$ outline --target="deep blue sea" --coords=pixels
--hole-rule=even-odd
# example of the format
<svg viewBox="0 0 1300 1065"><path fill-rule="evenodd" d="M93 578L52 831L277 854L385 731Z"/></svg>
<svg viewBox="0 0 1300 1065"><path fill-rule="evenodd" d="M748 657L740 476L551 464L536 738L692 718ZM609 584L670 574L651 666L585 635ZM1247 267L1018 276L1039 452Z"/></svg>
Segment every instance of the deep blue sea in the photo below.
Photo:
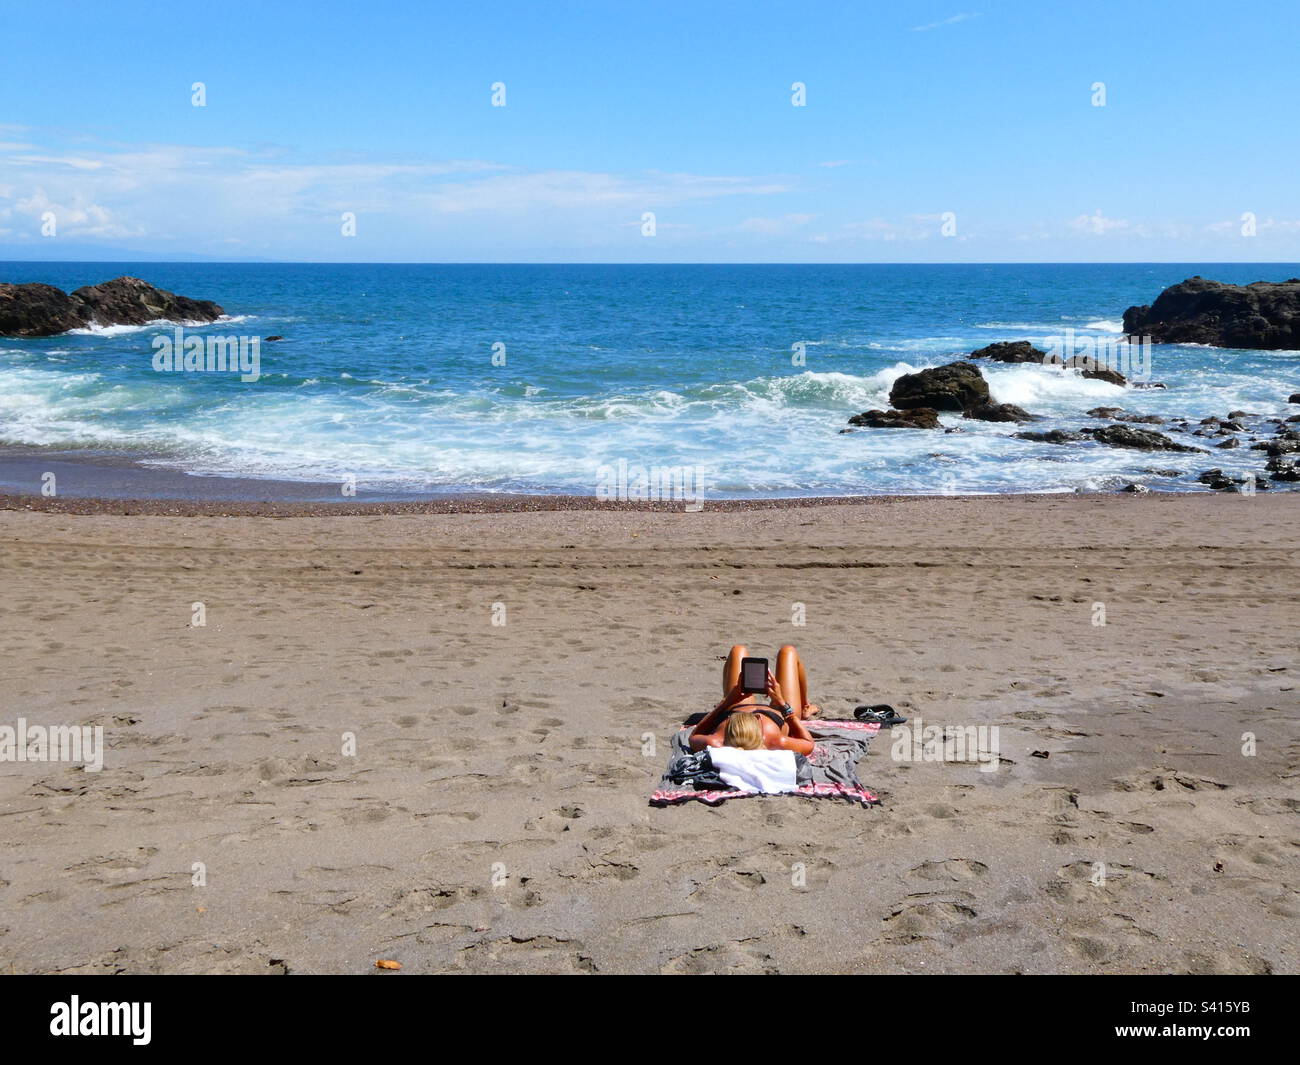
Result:
<svg viewBox="0 0 1300 1065"><path fill-rule="evenodd" d="M718 497L1105 490L1136 479L1163 489L1204 489L1148 473L1152 468L1262 470L1263 456L1246 448L1203 455L1148 454L1083 444L1060 447L1014 439L1015 425L943 419L961 433L874 429L841 436L849 415L888 404L889 385L902 373L952 360L993 341L1026 339L1043 346L1070 328L1079 336L1115 337L1126 306L1151 302L1164 287L1195 274L1231 282L1285 279L1300 273L1293 265L388 265L105 263L0 263L0 281L43 281L68 290L128 273L184 295L215 300L231 317L194 333L287 338L261 347L261 379L247 384L233 374L155 372L152 341L171 325L95 330L38 340L0 340L0 444L107 452L205 473L332 482L352 474L364 489L395 493L508 492L593 494L601 465L688 466L703 471L708 494ZM1300 353L1230 351L1194 346L1158 346L1150 375L1167 390L1130 391L1045 366L984 365L994 398L1045 416L1035 429L1098 424L1083 413L1099 404L1195 419L1239 409L1283 417L1300 409L1285 400L1300 388ZM791 361L801 343L805 364Z"/></svg>

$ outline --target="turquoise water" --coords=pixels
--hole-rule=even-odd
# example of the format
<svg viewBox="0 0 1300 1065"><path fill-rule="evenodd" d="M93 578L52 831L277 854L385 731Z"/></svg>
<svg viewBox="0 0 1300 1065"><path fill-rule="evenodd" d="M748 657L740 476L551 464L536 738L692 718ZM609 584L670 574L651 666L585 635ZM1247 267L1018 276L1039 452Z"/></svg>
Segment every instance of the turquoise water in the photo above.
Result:
<svg viewBox="0 0 1300 1065"><path fill-rule="evenodd" d="M230 373L169 374L153 370L153 337L173 332L170 325L110 329L37 340L0 339L0 444L114 452L209 474L333 481L351 475L364 489L393 492L595 492L601 466L684 466L700 471L710 496L1101 490L1137 479L1163 488L1188 487L1144 473L1151 468L1261 470L1262 455L1244 448L1198 456L1135 453L1080 443L1063 448L1012 439L1017 426L946 419L960 434L880 429L840 435L850 414L887 405L890 383L903 372L948 361L994 341L1024 339L1044 345L1068 328L1082 336L1115 337L1126 306L1151 302L1162 288L1193 274L1234 282L1286 279L1300 267L1273 264L728 266L0 263L0 281L44 281L68 289L129 273L182 294L220 302L232 319L194 330L197 335L286 336L261 348L261 379L249 384ZM1099 404L1196 419L1237 409L1288 416L1287 395L1300 389L1300 353L1227 351L1193 346L1159 346L1153 350L1152 378L1169 385L1164 391L1128 391L1041 366L984 366L994 397L1045 416L1036 429L1097 424L1082 413ZM801 342L807 363L792 365L792 346ZM504 365L493 364L494 345L504 345Z"/></svg>

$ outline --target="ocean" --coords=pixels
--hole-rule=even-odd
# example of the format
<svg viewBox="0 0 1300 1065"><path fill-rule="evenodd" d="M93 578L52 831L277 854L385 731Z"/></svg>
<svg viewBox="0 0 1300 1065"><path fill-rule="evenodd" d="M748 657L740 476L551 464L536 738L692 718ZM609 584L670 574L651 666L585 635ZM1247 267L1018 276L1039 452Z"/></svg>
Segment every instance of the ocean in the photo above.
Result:
<svg viewBox="0 0 1300 1065"><path fill-rule="evenodd" d="M597 493L611 469L687 469L716 498L1107 491L1135 480L1163 490L1205 491L1194 475L1207 467L1261 472L1265 456L1246 447L1200 455L1128 451L1086 443L1057 446L1014 439L1013 432L1100 424L1083 413L1096 405L1196 420L1238 409L1273 417L1300 412L1286 397L1300 389L1300 353L1154 346L1150 376L1167 389L1134 391L1038 365L981 364L995 401L1016 403L1043 419L1027 427L943 417L961 432L879 429L840 434L851 414L887 406L890 386L899 374L953 360L997 340L1028 340L1043 348L1062 335L1115 339L1125 307L1152 301L1164 287L1195 274L1235 283L1292 278L1300 267L1272 264L874 265L426 265L146 263L2 263L0 281L42 281L68 290L128 273L189 297L215 300L231 317L186 334L286 338L260 345L260 378L250 382L233 373L170 373L154 370L155 337L173 335L171 324L108 328L27 341L0 338L0 447L136 460L196 473L281 480L355 483L368 493L397 497L451 493ZM1156 469L1184 471L1181 479L1153 474Z"/></svg>

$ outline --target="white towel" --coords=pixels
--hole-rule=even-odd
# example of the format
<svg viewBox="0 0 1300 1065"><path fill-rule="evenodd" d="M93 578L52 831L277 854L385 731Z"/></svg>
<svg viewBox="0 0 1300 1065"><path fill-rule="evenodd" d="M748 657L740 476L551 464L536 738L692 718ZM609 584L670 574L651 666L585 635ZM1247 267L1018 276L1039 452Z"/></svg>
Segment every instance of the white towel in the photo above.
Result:
<svg viewBox="0 0 1300 1065"><path fill-rule="evenodd" d="M795 791L798 784L795 753L787 750L748 750L727 746L709 748L710 759L723 780L737 789L753 793L776 794Z"/></svg>

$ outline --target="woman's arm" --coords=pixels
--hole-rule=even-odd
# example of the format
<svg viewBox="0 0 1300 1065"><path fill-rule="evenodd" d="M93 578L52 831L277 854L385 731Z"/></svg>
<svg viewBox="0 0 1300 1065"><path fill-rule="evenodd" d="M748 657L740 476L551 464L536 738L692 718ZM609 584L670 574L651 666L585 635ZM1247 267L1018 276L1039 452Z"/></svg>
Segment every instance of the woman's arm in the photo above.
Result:
<svg viewBox="0 0 1300 1065"><path fill-rule="evenodd" d="M789 704L774 676L768 671L768 693L773 707L781 710L788 729L788 735L781 737L781 749L790 750L806 756L812 753L815 741L800 718L793 714L785 714L785 709Z"/></svg>
<svg viewBox="0 0 1300 1065"><path fill-rule="evenodd" d="M689 744L696 752L706 746L717 745L708 743L710 738L725 717L727 712L735 703L743 701L745 694L738 682L732 689L694 728L689 739Z"/></svg>

